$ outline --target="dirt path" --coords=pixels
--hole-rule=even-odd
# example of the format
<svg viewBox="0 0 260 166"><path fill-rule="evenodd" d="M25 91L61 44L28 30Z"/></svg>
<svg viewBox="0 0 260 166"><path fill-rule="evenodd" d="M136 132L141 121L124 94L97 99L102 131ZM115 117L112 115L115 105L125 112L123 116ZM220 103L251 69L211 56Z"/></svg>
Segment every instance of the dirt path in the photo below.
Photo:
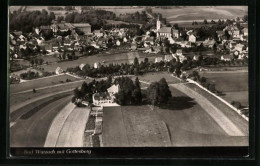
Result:
<svg viewBox="0 0 260 166"><path fill-rule="evenodd" d="M233 136L246 136L246 134L241 131L231 120L222 113L222 111L217 108L209 101L204 97L198 93L189 88L184 85L180 84L170 84L170 86L174 87L187 95L192 98L209 114L216 122L228 135Z"/></svg>

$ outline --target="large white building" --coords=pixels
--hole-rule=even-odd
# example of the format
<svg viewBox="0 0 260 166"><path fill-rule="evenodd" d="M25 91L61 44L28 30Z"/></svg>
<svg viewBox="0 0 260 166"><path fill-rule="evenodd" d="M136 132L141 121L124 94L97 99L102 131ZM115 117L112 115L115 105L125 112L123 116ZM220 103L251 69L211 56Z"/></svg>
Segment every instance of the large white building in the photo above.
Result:
<svg viewBox="0 0 260 166"><path fill-rule="evenodd" d="M97 93L93 94L92 98L93 100L93 104L97 106L102 106L104 104L110 104L115 103L115 94L119 92L119 85L112 85L111 87L107 89L107 92Z"/></svg>

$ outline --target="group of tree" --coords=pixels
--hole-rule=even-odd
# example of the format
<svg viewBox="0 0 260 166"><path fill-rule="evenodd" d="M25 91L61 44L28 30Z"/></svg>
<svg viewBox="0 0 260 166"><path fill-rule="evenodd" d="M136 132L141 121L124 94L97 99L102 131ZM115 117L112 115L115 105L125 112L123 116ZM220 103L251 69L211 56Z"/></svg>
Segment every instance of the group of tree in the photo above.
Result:
<svg viewBox="0 0 260 166"><path fill-rule="evenodd" d="M44 61L42 58L36 57L33 57L32 59L31 57L29 61L32 67L33 66L36 65L34 66L42 65Z"/></svg>
<svg viewBox="0 0 260 166"><path fill-rule="evenodd" d="M115 20L127 22L132 23L137 23L144 24L148 22L148 17L146 13L146 11L138 12L138 11L134 13L121 14L116 18L115 19Z"/></svg>
<svg viewBox="0 0 260 166"><path fill-rule="evenodd" d="M53 19L54 21L55 19L55 14L52 12L48 13L44 8L42 11L37 11L39 10L33 11L15 11L11 13L10 12L9 20L10 24L9 22L10 30L13 31L21 31L27 33L32 32L34 28L39 27L43 25L50 25Z"/></svg>
<svg viewBox="0 0 260 166"><path fill-rule="evenodd" d="M20 76L20 78L25 80L29 80L37 78L41 77L40 76L38 72L30 71L30 70L24 73L21 73Z"/></svg>
<svg viewBox="0 0 260 166"><path fill-rule="evenodd" d="M164 106L168 103L169 99L172 97L171 90L170 92L168 84L165 79L166 78L162 78L160 81L151 83L148 88L147 91L147 98L150 103L155 106Z"/></svg>
<svg viewBox="0 0 260 166"><path fill-rule="evenodd" d="M47 9L51 11L60 10L64 10L64 8L59 6L48 6Z"/></svg>
<svg viewBox="0 0 260 166"><path fill-rule="evenodd" d="M215 84L208 81L207 78L203 77L200 76L198 72L194 70L191 76L193 77L193 80L198 82L204 87L210 91L214 93L218 93L216 94L220 95L223 93L220 91L216 90L215 85Z"/></svg>
<svg viewBox="0 0 260 166"><path fill-rule="evenodd" d="M63 8L67 11L75 10L75 7L73 6L66 6Z"/></svg>
<svg viewBox="0 0 260 166"><path fill-rule="evenodd" d="M111 74L116 76L117 75L129 75L127 74L134 75L140 75L147 72L152 71L161 71L166 69L164 65L166 64L164 62L160 63L150 63L147 58L139 63L137 58L134 59L134 64L123 63L121 64L110 64L106 66L105 66L101 64L100 63L98 68L90 67L87 63L82 69L82 70L78 67L80 66L69 68L67 68L67 71L73 73L77 74L77 75L85 77L85 76L98 78L103 77L105 77L111 75Z"/></svg>
<svg viewBox="0 0 260 166"><path fill-rule="evenodd" d="M70 51L66 52L68 51L63 51L62 53L58 54L58 57L60 61L64 61L69 60L70 61L78 59L79 58L75 55L75 51Z"/></svg>
<svg viewBox="0 0 260 166"><path fill-rule="evenodd" d="M102 27L107 23L106 20L114 20L116 16L115 13L111 12L112 11L98 10L87 10L87 11L80 13L74 12L70 13L65 16L65 21L71 23L88 23L91 25L91 29L94 30L100 29Z"/></svg>
<svg viewBox="0 0 260 166"><path fill-rule="evenodd" d="M37 45L26 44L26 47L25 48L21 48L19 51L21 56L21 58L28 59L35 56L40 53L40 47Z"/></svg>
<svg viewBox="0 0 260 166"><path fill-rule="evenodd" d="M120 86L119 91L115 96L116 97L115 100L119 105L138 105L142 103L142 95L141 91L140 84L138 77L137 76L134 83L133 80L128 77L119 77L115 79L114 83Z"/></svg>

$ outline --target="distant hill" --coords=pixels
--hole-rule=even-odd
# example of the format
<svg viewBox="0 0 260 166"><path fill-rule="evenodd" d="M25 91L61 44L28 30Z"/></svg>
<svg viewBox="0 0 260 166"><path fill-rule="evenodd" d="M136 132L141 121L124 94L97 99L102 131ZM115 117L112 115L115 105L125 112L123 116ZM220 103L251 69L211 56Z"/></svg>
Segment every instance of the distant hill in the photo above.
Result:
<svg viewBox="0 0 260 166"><path fill-rule="evenodd" d="M217 19L233 19L237 17L242 17L247 14L248 10L246 6L185 6L187 7L181 6L182 7L179 6L171 9L159 8L153 8L153 12L157 13L161 13L169 22L186 22L196 20L201 20L208 19L206 20Z"/></svg>
<svg viewBox="0 0 260 166"><path fill-rule="evenodd" d="M173 23L190 22L194 21L192 20L198 20L196 21L207 19L207 20L216 19L232 19L238 17L242 17L247 14L248 10L246 6L151 6L154 13L161 13L166 20ZM100 9L109 11L113 11L116 15L130 13L140 12L145 10L145 6L95 6L96 9ZM26 10L36 10L47 9L47 6L27 6ZM19 6L11 6L9 11L17 10L21 7ZM63 14L65 13L60 13Z"/></svg>

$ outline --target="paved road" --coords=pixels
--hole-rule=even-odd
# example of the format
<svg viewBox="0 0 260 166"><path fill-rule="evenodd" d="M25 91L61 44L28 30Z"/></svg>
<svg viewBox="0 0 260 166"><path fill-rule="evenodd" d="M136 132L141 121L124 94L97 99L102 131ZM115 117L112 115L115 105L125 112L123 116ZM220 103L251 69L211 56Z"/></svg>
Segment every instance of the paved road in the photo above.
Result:
<svg viewBox="0 0 260 166"><path fill-rule="evenodd" d="M32 116L26 119L18 119L14 125L10 128L10 146L13 147L43 147L45 142L46 137L50 126L53 120L60 110L62 110L71 99L71 96L67 96L69 97L62 98L55 101L47 105L43 108L34 113Z"/></svg>

